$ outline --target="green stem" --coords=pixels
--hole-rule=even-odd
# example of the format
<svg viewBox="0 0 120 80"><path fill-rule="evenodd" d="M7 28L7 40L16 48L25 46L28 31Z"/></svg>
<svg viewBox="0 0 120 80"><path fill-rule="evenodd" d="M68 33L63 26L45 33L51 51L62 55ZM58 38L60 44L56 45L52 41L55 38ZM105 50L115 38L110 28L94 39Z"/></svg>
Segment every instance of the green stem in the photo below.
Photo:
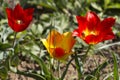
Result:
<svg viewBox="0 0 120 80"><path fill-rule="evenodd" d="M73 60L75 58L73 58L67 63L66 68L62 75L60 80L64 80L64 78L68 70L68 68L70 64Z"/></svg>
<svg viewBox="0 0 120 80"><path fill-rule="evenodd" d="M84 56L83 57L83 63L84 63L89 52L92 46L93 45L89 45L89 46Z"/></svg>
<svg viewBox="0 0 120 80"><path fill-rule="evenodd" d="M79 62L78 57L76 52L75 55L75 62L78 74L78 80L80 80L80 79L82 76L81 64Z"/></svg>
<svg viewBox="0 0 120 80"><path fill-rule="evenodd" d="M58 79L60 80L60 61L58 59L58 64L57 68L58 74Z"/></svg>
<svg viewBox="0 0 120 80"><path fill-rule="evenodd" d="M16 39L17 31L16 33L15 31L14 36L13 44L13 48L14 50Z"/></svg>
<svg viewBox="0 0 120 80"><path fill-rule="evenodd" d="M51 72L50 76L50 80L52 80L52 76L53 72L52 68L51 57L49 55L49 64L50 74Z"/></svg>

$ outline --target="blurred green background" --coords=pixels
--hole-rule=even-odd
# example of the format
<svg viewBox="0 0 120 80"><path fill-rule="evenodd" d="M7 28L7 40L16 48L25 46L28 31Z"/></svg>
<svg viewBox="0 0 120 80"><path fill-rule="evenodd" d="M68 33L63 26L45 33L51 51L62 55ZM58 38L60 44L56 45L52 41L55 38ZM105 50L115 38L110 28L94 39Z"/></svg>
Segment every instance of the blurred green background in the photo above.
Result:
<svg viewBox="0 0 120 80"><path fill-rule="evenodd" d="M46 37L51 29L55 29L62 33L62 32L71 31L71 32L75 29L77 28L76 15L80 15L84 16L88 11L92 11L96 12L101 19L102 20L107 17L109 17L111 16L116 18L116 22L113 28L114 34L115 32L116 37L115 39L110 41L106 41L97 46L100 46L108 43L112 43L111 44L115 42L120 41L120 0L13 0L14 2L14 4L19 3L20 3L23 8L34 8L34 16L33 21L28 30L21 32L17 34L17 40L16 44L18 44L19 45L15 46L15 50L14 50L16 54L22 53L22 56L26 56L26 55L32 59L29 54L30 53L32 53L39 56L40 57L47 57L45 56L46 54L44 53L47 53L46 50L42 44L40 40L42 38L46 38ZM14 33L13 32L8 25L7 20L5 9L6 7L10 7L13 6L12 0L0 0L0 66L3 66L7 60L9 53L10 55L9 50L12 50L12 48L11 48L14 37ZM75 48L80 48L86 45L82 42L81 44L81 40L78 40L78 44L75 45ZM13 56L13 60L15 58L16 60L16 56ZM14 66L14 61L13 64Z"/></svg>

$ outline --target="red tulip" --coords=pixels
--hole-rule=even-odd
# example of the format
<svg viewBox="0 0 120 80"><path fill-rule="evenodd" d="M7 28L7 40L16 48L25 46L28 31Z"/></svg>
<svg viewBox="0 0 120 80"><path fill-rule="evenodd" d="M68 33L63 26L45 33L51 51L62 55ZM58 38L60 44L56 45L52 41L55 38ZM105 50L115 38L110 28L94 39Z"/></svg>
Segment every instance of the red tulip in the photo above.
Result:
<svg viewBox="0 0 120 80"><path fill-rule="evenodd" d="M6 10L8 21L9 26L16 32L20 32L23 31L28 28L28 27L31 22L33 17L33 13L34 9L32 8L27 9L23 9L19 4L17 4L14 9L14 10L10 8L6 8Z"/></svg>
<svg viewBox="0 0 120 80"><path fill-rule="evenodd" d="M115 19L111 17L109 18L107 18L101 21L97 15L95 14L97 13L92 12L88 12L85 17L81 16L76 16L78 24L78 29L74 30L73 32L73 36L77 36L84 40L87 44L96 44L103 41L113 39L115 36L113 32L112 33L112 28L111 28L114 24L115 23Z"/></svg>

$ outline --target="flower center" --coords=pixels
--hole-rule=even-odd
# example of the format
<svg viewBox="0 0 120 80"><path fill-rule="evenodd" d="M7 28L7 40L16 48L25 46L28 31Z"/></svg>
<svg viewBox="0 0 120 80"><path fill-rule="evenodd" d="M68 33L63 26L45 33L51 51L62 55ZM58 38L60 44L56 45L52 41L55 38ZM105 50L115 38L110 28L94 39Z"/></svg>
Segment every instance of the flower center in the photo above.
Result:
<svg viewBox="0 0 120 80"><path fill-rule="evenodd" d="M82 34L83 39L84 38L89 35L97 35L97 32L94 30L89 30L87 29L83 31Z"/></svg>
<svg viewBox="0 0 120 80"><path fill-rule="evenodd" d="M22 24L24 22L21 20L17 20L16 23L18 24Z"/></svg>
<svg viewBox="0 0 120 80"><path fill-rule="evenodd" d="M55 52L54 54L56 58L60 58L64 56L65 52L62 48L57 48L56 47Z"/></svg>

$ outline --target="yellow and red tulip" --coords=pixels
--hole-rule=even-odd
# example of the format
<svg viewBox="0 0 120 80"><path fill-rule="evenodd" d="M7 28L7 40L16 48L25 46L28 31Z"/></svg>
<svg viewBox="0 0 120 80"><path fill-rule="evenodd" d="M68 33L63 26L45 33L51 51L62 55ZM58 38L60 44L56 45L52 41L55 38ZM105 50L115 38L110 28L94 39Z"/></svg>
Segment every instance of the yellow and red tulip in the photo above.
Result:
<svg viewBox="0 0 120 80"><path fill-rule="evenodd" d="M52 57L59 60L63 60L67 58L68 56L72 54L72 51L71 50L75 42L75 40L72 36L72 33L70 32L68 32L61 34L55 30L52 30L49 34L47 38L48 39L43 39L41 40L44 45L49 53L51 57Z"/></svg>

